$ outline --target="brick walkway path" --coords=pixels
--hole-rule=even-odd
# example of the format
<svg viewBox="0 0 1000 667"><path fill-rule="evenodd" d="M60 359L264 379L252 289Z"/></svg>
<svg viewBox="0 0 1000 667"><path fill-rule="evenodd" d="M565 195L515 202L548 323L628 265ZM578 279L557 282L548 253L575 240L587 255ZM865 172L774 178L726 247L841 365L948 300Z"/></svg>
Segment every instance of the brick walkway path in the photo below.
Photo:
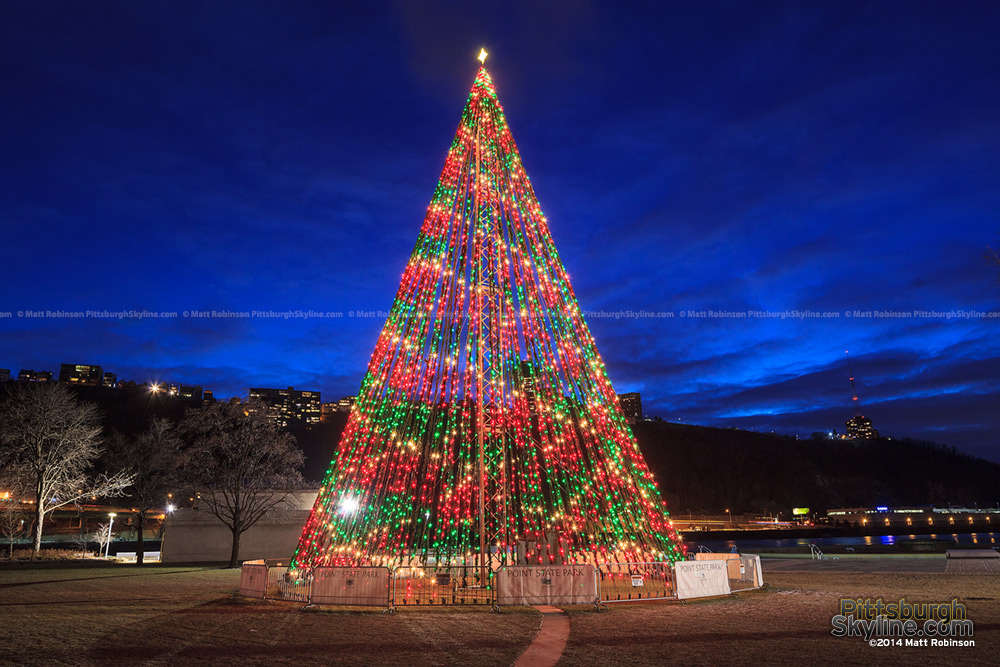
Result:
<svg viewBox="0 0 1000 667"><path fill-rule="evenodd" d="M559 608L547 605L535 606L543 615L540 631L534 640L516 662L514 667L552 667L559 661L565 648L569 635L570 624L568 615Z"/></svg>

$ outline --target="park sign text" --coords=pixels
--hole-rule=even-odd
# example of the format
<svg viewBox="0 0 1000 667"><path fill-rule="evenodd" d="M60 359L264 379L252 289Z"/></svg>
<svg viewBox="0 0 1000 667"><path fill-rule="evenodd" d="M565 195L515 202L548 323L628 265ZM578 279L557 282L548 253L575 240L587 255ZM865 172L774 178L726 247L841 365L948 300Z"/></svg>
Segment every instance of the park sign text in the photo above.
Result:
<svg viewBox="0 0 1000 667"><path fill-rule="evenodd" d="M726 595L730 593L729 579L726 560L700 560L698 561L682 561L674 563L677 597L681 599Z"/></svg>
<svg viewBox="0 0 1000 667"><path fill-rule="evenodd" d="M366 605L384 606L388 604L390 593L390 572L388 568L383 567L318 568L313 572L312 595L311 603L315 604Z"/></svg>
<svg viewBox="0 0 1000 667"><path fill-rule="evenodd" d="M544 567L516 566L504 567L497 574L497 589L498 605L580 604L593 604L597 599L598 595L596 571L593 565L573 565Z"/></svg>

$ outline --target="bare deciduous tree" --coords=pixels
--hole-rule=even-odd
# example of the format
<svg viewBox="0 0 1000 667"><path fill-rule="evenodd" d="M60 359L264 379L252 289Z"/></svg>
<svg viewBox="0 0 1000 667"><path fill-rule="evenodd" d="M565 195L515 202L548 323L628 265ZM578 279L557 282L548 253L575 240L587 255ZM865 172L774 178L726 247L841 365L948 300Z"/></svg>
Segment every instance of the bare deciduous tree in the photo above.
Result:
<svg viewBox="0 0 1000 667"><path fill-rule="evenodd" d="M92 542L94 541L94 535L86 533L81 529L77 535L75 535L72 541L73 546L79 551L81 560L85 558Z"/></svg>
<svg viewBox="0 0 1000 667"><path fill-rule="evenodd" d="M238 567L240 539L243 533L254 525L269 511L284 503L292 490L301 487L302 479L299 469L303 462L303 455L296 445L294 437L280 429L263 409L252 410L253 405L233 403L211 403L197 410L188 410L180 428L188 444L185 477L201 495L201 502L231 530L233 540L229 567Z"/></svg>
<svg viewBox="0 0 1000 667"><path fill-rule="evenodd" d="M26 494L28 487L25 477L14 469L0 470L0 532L8 543L8 558L12 559L15 542L26 533L29 515L22 503L22 499Z"/></svg>
<svg viewBox="0 0 1000 667"><path fill-rule="evenodd" d="M178 483L177 472L181 462L180 448L181 442L169 420L157 417L150 424L149 428L138 436L131 438L116 433L111 439L107 457L113 464L131 472L135 478L125 493L137 511L137 544L136 561L138 565L143 565L144 531L147 515L151 509L162 507L168 492Z"/></svg>
<svg viewBox="0 0 1000 667"><path fill-rule="evenodd" d="M101 453L101 430L97 410L92 404L80 404L65 385L46 383L17 383L8 389L0 408L0 464L25 476L30 480L34 500L34 554L40 550L45 518L54 510L73 503L86 496L108 497L118 495L131 481L131 474L124 472L113 475L91 475L91 467Z"/></svg>
<svg viewBox="0 0 1000 667"><path fill-rule="evenodd" d="M112 522L98 523L98 525L93 536L94 541L98 544L98 555L102 556L105 552L106 547L110 544L112 537L111 529L112 527Z"/></svg>

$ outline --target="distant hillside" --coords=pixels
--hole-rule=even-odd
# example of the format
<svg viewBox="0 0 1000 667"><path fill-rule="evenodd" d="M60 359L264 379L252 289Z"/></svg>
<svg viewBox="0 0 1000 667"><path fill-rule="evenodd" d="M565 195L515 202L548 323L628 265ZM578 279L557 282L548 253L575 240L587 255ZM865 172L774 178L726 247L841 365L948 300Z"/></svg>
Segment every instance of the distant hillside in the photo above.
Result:
<svg viewBox="0 0 1000 667"><path fill-rule="evenodd" d="M682 425L665 422L639 422L632 429L673 513L722 513L727 507L735 513L790 511L791 507L806 506L816 510L838 507L882 505L1000 505L1000 464L962 454L951 447L919 441L882 439L874 441L808 440L737 430ZM144 389L109 390L100 388L74 387L80 399L96 403L102 412L106 435L115 430L133 434L143 431L152 417L159 416L178 422L186 409L201 405L199 400L150 394ZM348 418L346 413L335 413L328 422L309 429L291 429L306 457L303 473L307 480L320 483L331 461Z"/></svg>
<svg viewBox="0 0 1000 667"><path fill-rule="evenodd" d="M727 507L735 513L776 511L789 512L791 507L806 506L815 509L879 505L964 505L997 506L1000 496L1000 465L957 452L953 447L918 441L881 439L873 441L808 440L737 430L682 425L663 422L639 422L632 429L673 513L722 513Z"/></svg>
<svg viewBox="0 0 1000 667"><path fill-rule="evenodd" d="M303 474L306 479L318 486L322 483L326 472L333 459L343 431L346 426L348 414L343 412L334 412L327 421L309 429L303 428L290 429L291 433L295 436L299 447L303 450L305 457L305 462L303 466Z"/></svg>

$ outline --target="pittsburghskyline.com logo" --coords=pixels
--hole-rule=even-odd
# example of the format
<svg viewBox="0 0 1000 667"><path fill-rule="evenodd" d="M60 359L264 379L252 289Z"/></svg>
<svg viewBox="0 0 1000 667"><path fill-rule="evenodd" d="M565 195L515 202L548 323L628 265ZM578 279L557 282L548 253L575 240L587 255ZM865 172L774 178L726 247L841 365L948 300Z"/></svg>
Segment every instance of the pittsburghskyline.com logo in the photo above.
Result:
<svg viewBox="0 0 1000 667"><path fill-rule="evenodd" d="M974 646L974 625L967 615L967 609L957 598L945 603L912 603L903 598L894 602L886 602L881 598L873 599L839 599L839 613L831 618L832 635L836 637L861 637L872 647L893 646L916 647L957 647Z"/></svg>

